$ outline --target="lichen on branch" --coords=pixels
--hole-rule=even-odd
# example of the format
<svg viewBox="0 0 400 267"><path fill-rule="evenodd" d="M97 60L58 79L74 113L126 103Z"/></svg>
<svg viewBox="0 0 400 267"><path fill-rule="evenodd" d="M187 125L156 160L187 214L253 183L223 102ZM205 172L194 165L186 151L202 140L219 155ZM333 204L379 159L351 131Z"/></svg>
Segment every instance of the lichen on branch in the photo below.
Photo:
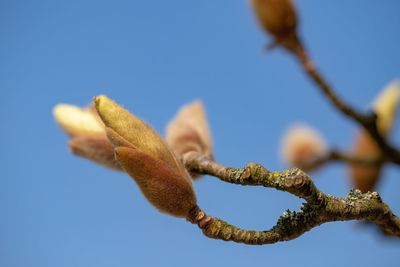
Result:
<svg viewBox="0 0 400 267"><path fill-rule="evenodd" d="M274 188L302 198L306 201L298 212L288 210L278 219L276 225L265 231L244 230L219 219L207 215L197 207L190 214L187 219L193 223L197 223L207 237L229 241L254 245L268 244L295 239L311 229L324 223L336 221L365 220L378 225L385 233L393 236L400 237L400 220L382 200L378 193L374 192L363 193L358 189L351 190L345 198L339 198L328 195L319 190L308 175L299 169L294 168L281 172L273 172L256 163L251 163L243 168L228 168L221 165L196 152L191 152L183 155L182 160L189 171L214 176L225 182L242 185L262 186Z"/></svg>

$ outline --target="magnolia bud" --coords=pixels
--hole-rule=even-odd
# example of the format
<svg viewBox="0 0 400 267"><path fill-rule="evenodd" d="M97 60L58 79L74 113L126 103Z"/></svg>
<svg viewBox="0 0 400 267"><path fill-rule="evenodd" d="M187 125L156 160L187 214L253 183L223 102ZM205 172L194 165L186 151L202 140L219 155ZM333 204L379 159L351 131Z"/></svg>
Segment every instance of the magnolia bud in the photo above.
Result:
<svg viewBox="0 0 400 267"><path fill-rule="evenodd" d="M264 30L270 34L275 38L276 42L282 45L289 50L294 51L301 46L299 39L298 39L296 30L297 26L297 16L295 8L293 2L290 0L252 0L252 4L257 18Z"/></svg>
<svg viewBox="0 0 400 267"><path fill-rule="evenodd" d="M387 137L392 127L396 117L396 112L400 99L400 86L398 82L392 82L376 97L372 105L373 110L377 116L377 126L378 130L382 136ZM372 165L368 166L356 164L352 164L350 167L350 174L354 187L359 189L364 192L370 191L374 190L380 176L382 165ZM375 141L371 137L365 130L361 130L356 136L354 145L352 149L352 154L356 156L373 158L381 156L381 152Z"/></svg>
<svg viewBox="0 0 400 267"><path fill-rule="evenodd" d="M125 171L134 179L146 198L158 209L171 215L179 217L187 217L190 210L196 206L196 198L192 186L191 180L186 170L180 162L158 134L148 125L113 101L105 96L100 96L95 98L95 102L97 111L107 128L107 133L109 140L113 143L117 160Z"/></svg>
<svg viewBox="0 0 400 267"><path fill-rule="evenodd" d="M212 142L207 120L203 105L200 101L196 101L187 105L186 105L181 108L175 117L168 125L166 129L166 140L168 144L178 155L182 155L187 152L194 151L198 152L212 159Z"/></svg>
<svg viewBox="0 0 400 267"><path fill-rule="evenodd" d="M350 175L352 179L353 186L363 192L373 191L379 179L380 173L381 173L382 165L367 165L351 164L350 167ZM375 142L365 130L361 130L356 136L354 145L352 151L352 155L362 157L379 157L380 153L380 149Z"/></svg>
<svg viewBox="0 0 400 267"><path fill-rule="evenodd" d="M104 127L101 122L96 119L95 114L88 109L83 109L72 105L64 104L59 104L54 107L53 112L55 118L58 123L68 135L73 136L90 136L94 134L100 134L104 133Z"/></svg>
<svg viewBox="0 0 400 267"><path fill-rule="evenodd" d="M115 160L114 156L113 147L107 137L105 132L104 125L93 108L93 106L84 109L75 106L64 104L59 104L53 109L54 117L58 123L71 138L69 145L70 148L74 154L85 158L109 168L120 170L121 168Z"/></svg>
<svg viewBox="0 0 400 267"><path fill-rule="evenodd" d="M393 125L393 123L396 117L396 113L400 99L400 84L397 80L389 84L376 98L372 106L374 111L377 116L377 124L379 132L384 136L388 135Z"/></svg>
<svg viewBox="0 0 400 267"><path fill-rule="evenodd" d="M191 183L186 179L174 168L165 162L139 150L126 147L116 147L115 151L117 159L128 174L132 176L147 199L159 210L174 216L186 218L190 210L196 206L196 198Z"/></svg>
<svg viewBox="0 0 400 267"><path fill-rule="evenodd" d="M286 133L283 138L281 148L281 152L283 160L289 165L294 166L305 169L318 159L326 155L327 151L327 146L325 141L317 131L313 129L308 126L300 124L294 124Z"/></svg>

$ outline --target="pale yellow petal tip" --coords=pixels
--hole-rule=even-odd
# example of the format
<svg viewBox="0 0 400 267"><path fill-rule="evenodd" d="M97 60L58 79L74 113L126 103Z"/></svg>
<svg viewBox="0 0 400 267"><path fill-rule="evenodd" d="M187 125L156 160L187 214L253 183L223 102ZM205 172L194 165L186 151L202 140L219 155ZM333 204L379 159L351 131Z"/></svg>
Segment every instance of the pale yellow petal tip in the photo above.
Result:
<svg viewBox="0 0 400 267"><path fill-rule="evenodd" d="M205 111L203 103L201 100L195 100L182 106L179 110L177 114L179 115L177 116L190 116L194 115L199 116L203 116L205 115Z"/></svg>
<svg viewBox="0 0 400 267"><path fill-rule="evenodd" d="M297 123L290 127L287 131L283 137L281 145L281 157L283 161L289 165L294 166L299 166L310 163L317 158L323 156L328 150L327 145L323 137L314 129L309 126L302 124Z"/></svg>
<svg viewBox="0 0 400 267"><path fill-rule="evenodd" d="M198 99L196 100L195 100L187 104L182 108L186 108L184 107L188 108L197 109L204 111L204 106L202 101Z"/></svg>
<svg viewBox="0 0 400 267"><path fill-rule="evenodd" d="M374 109L379 109L383 107L389 103L395 103L399 101L400 97L400 80L395 80L388 84L377 96L374 101L373 106Z"/></svg>
<svg viewBox="0 0 400 267"><path fill-rule="evenodd" d="M378 117L378 128L382 135L387 135L391 129L394 121L396 117L396 113L400 100L400 80L395 80L385 87L378 95L375 99L372 106L374 110Z"/></svg>
<svg viewBox="0 0 400 267"><path fill-rule="evenodd" d="M113 100L107 96L105 95L94 96L94 105L97 112L104 124L109 125L114 120L119 119L115 116L124 108L118 104ZM133 116L132 113L131 116Z"/></svg>
<svg viewBox="0 0 400 267"><path fill-rule="evenodd" d="M68 134L74 136L78 136L89 135L93 134L104 133L104 128L102 124L96 119L93 113L88 110L75 106L67 104L57 104L53 109L53 113L54 117L57 122L64 130Z"/></svg>

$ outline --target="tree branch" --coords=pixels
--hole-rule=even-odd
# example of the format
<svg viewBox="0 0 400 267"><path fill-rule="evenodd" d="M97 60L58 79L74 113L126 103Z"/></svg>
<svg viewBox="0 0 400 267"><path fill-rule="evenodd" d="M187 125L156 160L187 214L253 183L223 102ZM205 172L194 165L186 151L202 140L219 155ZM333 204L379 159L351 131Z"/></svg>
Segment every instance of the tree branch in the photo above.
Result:
<svg viewBox="0 0 400 267"><path fill-rule="evenodd" d="M400 151L390 144L387 141L379 132L377 128L377 119L376 114L373 113L365 114L355 109L345 102L338 96L333 88L318 70L313 63L307 51L303 48L298 50L296 53L292 53L298 60L303 70L311 80L313 80L316 85L329 101L343 114L360 124L371 136L376 142L388 160L399 165L400 165Z"/></svg>
<svg viewBox="0 0 400 267"><path fill-rule="evenodd" d="M386 161L381 157L362 157L349 154L338 150L333 149L329 151L329 152L322 156L317 158L313 161L303 166L296 166L307 172L313 171L323 166L328 163L333 162L341 162L354 165L358 165L369 166L373 165L377 166L381 165Z"/></svg>
<svg viewBox="0 0 400 267"><path fill-rule="evenodd" d="M206 236L217 239L255 245L268 244L295 239L313 228L325 223L334 221L367 220L377 225L386 233L393 236L400 237L400 218L394 215L388 206L383 202L378 193L374 192L362 193L358 190L351 190L345 198L339 198L327 195L317 189L310 177L300 169L294 168L281 172L273 172L255 163L251 163L243 168L228 168L221 165L196 152L188 152L182 159L188 171L215 176L223 181L235 184L269 187L284 191L304 199L306 201L299 212L287 211L278 219L277 224L269 230L263 231L244 230L219 219L207 215L197 207L192 210L187 220L198 225Z"/></svg>

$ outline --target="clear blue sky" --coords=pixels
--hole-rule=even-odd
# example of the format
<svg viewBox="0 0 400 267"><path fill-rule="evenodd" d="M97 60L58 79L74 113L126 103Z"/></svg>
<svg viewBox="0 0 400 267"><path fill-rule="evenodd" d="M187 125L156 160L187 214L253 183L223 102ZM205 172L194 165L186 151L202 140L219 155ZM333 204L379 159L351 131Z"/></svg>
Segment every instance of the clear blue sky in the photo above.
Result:
<svg viewBox="0 0 400 267"><path fill-rule="evenodd" d="M94 95L105 93L146 120L161 132L180 105L198 98L204 100L213 132L217 160L227 165L242 166L249 161L256 161L271 169L280 170L285 167L278 155L280 136L291 122L304 121L317 127L335 147L348 148L357 129L353 123L346 121L329 105L301 72L294 60L281 51L265 54L262 49L267 39L255 23L247 0L195 1L182 0L124 1L17 1L0 0L0 113L1 126L0 247L0 267L174 266L293 266L298 263L309 266L398 266L400 242L384 239L373 230L353 222L325 224L293 241L266 246L255 247L206 239L197 228L182 220L160 214L147 203L129 177L72 156L66 146L67 138L54 122L51 113L52 107L59 102L87 105ZM367 108L371 100L384 85L400 75L400 1L322 1L297 0L302 19L301 31L317 63L348 101L360 108ZM199 203L208 213L245 228L266 229L272 226L285 209L297 209L301 201L290 195L270 189L228 185L209 176L195 183ZM349 189L345 166L336 164L314 173L313 177L318 186L327 193L343 197ZM399 167L388 166L378 191L396 212L400 213L400 190ZM400 133L397 129L392 137L400 143Z"/></svg>

